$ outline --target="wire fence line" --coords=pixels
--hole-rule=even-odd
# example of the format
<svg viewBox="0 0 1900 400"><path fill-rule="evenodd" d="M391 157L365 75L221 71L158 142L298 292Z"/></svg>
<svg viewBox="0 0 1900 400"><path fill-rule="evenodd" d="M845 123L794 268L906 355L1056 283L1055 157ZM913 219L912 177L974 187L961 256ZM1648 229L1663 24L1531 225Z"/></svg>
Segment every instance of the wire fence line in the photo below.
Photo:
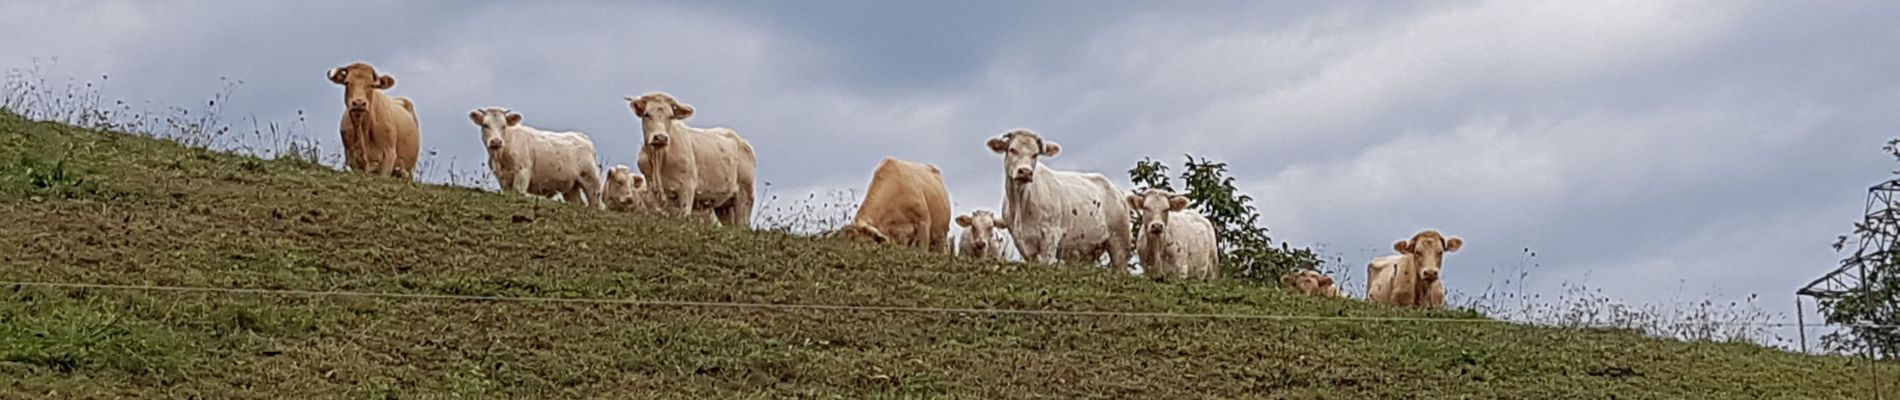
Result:
<svg viewBox="0 0 1900 400"><path fill-rule="evenodd" d="M315 297L343 297L449 301L613 305L650 307L744 309L943 314L980 314L1049 317L1072 317L1298 321L1312 322L1495 324L1506 325L1525 325L1507 320L1476 318L1445 318L1258 314L1097 311L901 306L736 302L638 299L548 297L377 292L234 288L20 281L0 281L0 286L188 293L206 293L241 295ZM1816 323L1805 324L1785 322L1738 322L1730 325L1767 327L1844 326ZM1861 324L1856 326L1879 328L1894 328L1899 326Z"/></svg>

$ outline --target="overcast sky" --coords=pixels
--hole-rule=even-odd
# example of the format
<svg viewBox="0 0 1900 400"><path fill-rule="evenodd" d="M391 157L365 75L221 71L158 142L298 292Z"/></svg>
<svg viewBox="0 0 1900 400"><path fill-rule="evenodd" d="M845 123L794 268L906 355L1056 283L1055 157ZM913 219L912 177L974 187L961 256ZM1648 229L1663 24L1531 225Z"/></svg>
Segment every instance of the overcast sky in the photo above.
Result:
<svg viewBox="0 0 1900 400"><path fill-rule="evenodd" d="M1762 294L1770 311L1790 312L1793 289L1833 267L1838 257L1827 245L1860 214L1865 188L1898 166L1878 148L1900 128L1900 2L1638 1L1215 2L1024 1L496 2L444 1L0 1L0 67L26 67L35 58L58 57L56 77L109 75L108 97L179 104L203 101L224 77L242 79L231 113L285 121L302 109L328 152L336 152L342 89L321 77L325 70L363 59L399 81L390 93L415 99L425 147L474 171L485 157L467 111L498 105L522 112L531 126L584 131L593 137L607 163L632 163L640 128L621 97L663 90L698 108L692 125L733 127L758 148L760 176L782 194L863 186L880 157L894 156L943 166L958 211L1000 207L1001 161L982 142L1011 128L1031 128L1066 146L1055 168L1104 172L1124 183L1130 164L1146 155L1177 164L1185 152L1229 162L1243 189L1255 196L1274 237L1299 246L1322 244L1357 266L1423 227L1466 238L1466 250L1447 259L1451 289L1473 293L1516 273L1528 248L1537 253L1528 289L1554 295L1561 283L1583 284L1634 302Z"/></svg>

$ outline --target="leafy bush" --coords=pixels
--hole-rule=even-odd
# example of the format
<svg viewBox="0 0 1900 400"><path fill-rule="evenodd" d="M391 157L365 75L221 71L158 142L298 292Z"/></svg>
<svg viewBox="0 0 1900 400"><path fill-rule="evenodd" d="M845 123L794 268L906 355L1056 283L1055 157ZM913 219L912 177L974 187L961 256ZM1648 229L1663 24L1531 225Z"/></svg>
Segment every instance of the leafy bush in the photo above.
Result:
<svg viewBox="0 0 1900 400"><path fill-rule="evenodd" d="M1267 229L1259 220L1260 215L1252 204L1254 198L1238 190L1233 177L1227 175L1227 164L1187 155L1179 178L1187 192L1175 191L1169 180L1169 167L1150 158L1139 160L1129 172L1137 192L1150 188L1172 191L1190 198L1191 208L1207 217L1214 225L1218 240L1222 275L1227 277L1272 284L1276 284L1280 275L1294 269L1319 269L1323 261L1312 248L1292 248L1285 243L1274 246Z"/></svg>

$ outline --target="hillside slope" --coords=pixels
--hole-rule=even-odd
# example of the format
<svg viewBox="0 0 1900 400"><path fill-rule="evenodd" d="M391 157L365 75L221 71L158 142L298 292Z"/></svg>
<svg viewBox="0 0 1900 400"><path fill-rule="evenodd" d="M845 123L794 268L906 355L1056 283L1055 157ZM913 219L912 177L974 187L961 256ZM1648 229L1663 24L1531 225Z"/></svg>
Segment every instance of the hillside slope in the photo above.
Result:
<svg viewBox="0 0 1900 400"><path fill-rule="evenodd" d="M1079 266L984 265L908 251L579 210L562 204L458 188L413 184L332 171L318 166L188 149L148 138L0 117L0 281L391 293L834 305L1360 317L1466 318L1465 322L1373 322L1357 320L1284 320L748 308L163 291L9 285L0 294L0 380L0 398L173 397L230 398L596 397L739 398L1037 398L1853 398L1869 394L1869 369L1850 358L1797 355L1750 345L1680 343L1621 332L1537 328L1487 322L1463 313L1414 311L1295 296L1281 290L1231 284L1158 283ZM1900 369L1888 365L1882 380L1900 381Z"/></svg>

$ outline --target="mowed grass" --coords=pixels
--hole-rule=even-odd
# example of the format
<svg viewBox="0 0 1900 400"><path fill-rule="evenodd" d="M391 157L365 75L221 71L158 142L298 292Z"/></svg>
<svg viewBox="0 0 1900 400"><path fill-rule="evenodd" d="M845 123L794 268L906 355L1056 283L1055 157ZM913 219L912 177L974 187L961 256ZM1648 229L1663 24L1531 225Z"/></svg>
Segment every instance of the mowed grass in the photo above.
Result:
<svg viewBox="0 0 1900 400"><path fill-rule="evenodd" d="M64 288L9 285L0 289L0 391L0 398L1000 398L1861 398L1872 394L1868 364L1847 357L1799 355L1746 344L1682 343L1617 331L1547 329L1488 322L1471 313L1402 310L1348 301L1309 299L1280 290L1232 283L1153 282L1092 267L973 263L926 253L584 210L551 201L350 174L298 162L264 160L193 149L136 136L0 117L0 281L321 291L754 303L1307 316L1442 318L1460 322L1228 319L734 308ZM1900 381L1900 368L1884 365L1882 381Z"/></svg>

